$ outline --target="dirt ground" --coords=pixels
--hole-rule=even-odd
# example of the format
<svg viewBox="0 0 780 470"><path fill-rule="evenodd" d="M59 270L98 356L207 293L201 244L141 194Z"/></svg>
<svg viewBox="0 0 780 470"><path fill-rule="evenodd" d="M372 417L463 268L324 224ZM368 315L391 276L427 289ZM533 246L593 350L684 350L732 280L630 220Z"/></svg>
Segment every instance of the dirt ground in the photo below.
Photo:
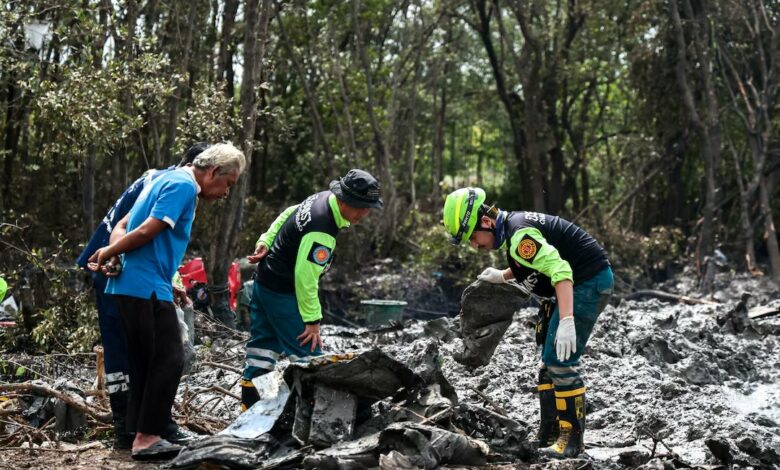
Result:
<svg viewBox="0 0 780 470"><path fill-rule="evenodd" d="M780 291L765 279L720 275L714 305L688 305L665 302L655 299L630 301L618 299L602 313L581 365L588 386L586 452L590 468L707 468L728 463L736 468L780 468L780 315L739 323L740 314L755 306L780 306ZM479 404L535 427L538 421L538 403L534 393L539 352L533 343L534 308L519 311L488 366L467 369L452 358L463 347L458 338L440 343L443 373L457 391L460 402ZM36 451L0 449L0 468L157 469L157 465L133 463L127 452L91 448L78 452L63 450ZM415 322L403 330L374 334L338 327L325 328L325 341L330 351L363 350L378 346L401 361L423 349L423 345L431 340L424 330L424 322ZM199 366L187 380L191 385L207 382L239 394L236 372ZM243 344L214 341L210 348L197 350L200 362L217 355L231 358L231 366L241 368ZM211 412L228 422L237 416L238 404L232 397L217 401ZM694 292L692 281L683 277L658 288L679 294ZM206 403L214 397L206 394L193 403ZM561 468L556 464L539 464L535 468ZM516 463L517 468L526 468L534 462ZM752 295L740 304L744 291Z"/></svg>
<svg viewBox="0 0 780 470"><path fill-rule="evenodd" d="M90 470L149 470L159 468L156 464L135 462L130 457L130 451L115 451L104 447L100 448L94 448L78 452L68 450L68 445L62 450L35 451L21 450L10 450L6 449L0 450L0 469L6 470L19 469L67 469Z"/></svg>

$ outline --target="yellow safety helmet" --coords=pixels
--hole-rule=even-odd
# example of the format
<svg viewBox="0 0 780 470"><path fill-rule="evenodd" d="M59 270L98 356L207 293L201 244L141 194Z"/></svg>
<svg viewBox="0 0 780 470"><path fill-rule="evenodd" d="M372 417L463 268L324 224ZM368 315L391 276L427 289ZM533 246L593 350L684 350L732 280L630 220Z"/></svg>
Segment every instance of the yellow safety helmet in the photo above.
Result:
<svg viewBox="0 0 780 470"><path fill-rule="evenodd" d="M479 209L486 199L486 194L483 189L475 187L461 188L451 193L446 197L443 210L443 222L447 230L452 236L451 242L457 245L463 240L469 240L477 224L479 216Z"/></svg>

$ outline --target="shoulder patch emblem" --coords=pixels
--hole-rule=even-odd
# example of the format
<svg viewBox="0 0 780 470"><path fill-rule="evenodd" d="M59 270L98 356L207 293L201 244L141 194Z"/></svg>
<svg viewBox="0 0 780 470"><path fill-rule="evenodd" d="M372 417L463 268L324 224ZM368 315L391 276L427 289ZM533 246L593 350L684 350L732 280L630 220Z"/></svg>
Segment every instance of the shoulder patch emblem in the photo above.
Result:
<svg viewBox="0 0 780 470"><path fill-rule="evenodd" d="M524 235L519 244L517 249L518 253L521 258L527 261L532 262L538 252L540 247L538 242L534 239L528 235Z"/></svg>
<svg viewBox="0 0 780 470"><path fill-rule="evenodd" d="M330 260L332 254L331 249L321 244L314 242L308 257L309 260L314 263L321 266L325 266Z"/></svg>

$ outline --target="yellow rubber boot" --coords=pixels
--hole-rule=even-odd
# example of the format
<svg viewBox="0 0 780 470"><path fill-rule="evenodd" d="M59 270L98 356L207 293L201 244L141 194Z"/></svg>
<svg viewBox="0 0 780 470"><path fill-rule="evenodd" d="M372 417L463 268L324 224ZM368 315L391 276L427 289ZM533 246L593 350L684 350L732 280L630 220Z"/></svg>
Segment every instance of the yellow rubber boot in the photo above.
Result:
<svg viewBox="0 0 780 470"><path fill-rule="evenodd" d="M540 425L537 437L538 447L543 448L552 445L557 439L559 435L559 428L555 397L553 384L545 368L539 370L537 391L539 395L540 415Z"/></svg>
<svg viewBox="0 0 780 470"><path fill-rule="evenodd" d="M257 390L254 386L251 380L242 379L240 380L241 392L241 411L242 413L252 406L256 402L259 400L259 394Z"/></svg>
<svg viewBox="0 0 780 470"><path fill-rule="evenodd" d="M584 451L585 409L585 387L570 391L555 391L556 406L559 420L559 437L553 445L540 450L540 454L555 458L573 458Z"/></svg>

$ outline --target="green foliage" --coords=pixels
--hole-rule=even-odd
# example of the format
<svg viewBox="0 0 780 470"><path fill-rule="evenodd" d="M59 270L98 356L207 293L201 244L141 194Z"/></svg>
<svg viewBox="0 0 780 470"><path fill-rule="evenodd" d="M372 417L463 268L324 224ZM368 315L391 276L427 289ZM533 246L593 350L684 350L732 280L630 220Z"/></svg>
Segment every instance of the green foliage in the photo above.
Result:
<svg viewBox="0 0 780 470"><path fill-rule="evenodd" d="M202 82L193 91L193 106L188 108L179 127L176 143L176 154L182 154L194 142L200 141L211 142L222 142L235 140L238 130L233 118L235 112L233 104L226 95L223 86Z"/></svg>
<svg viewBox="0 0 780 470"><path fill-rule="evenodd" d="M74 295L72 289L65 287L60 283L54 281L51 294L55 299L59 299L59 303L40 312L40 320L37 326L32 330L32 337L40 352L60 352L64 353L83 352L90 352L100 338L97 312L89 292L79 292Z"/></svg>
<svg viewBox="0 0 780 470"><path fill-rule="evenodd" d="M10 2L0 13L0 207L5 219L29 227L27 244L38 249L57 245L56 232L83 242L94 166L94 214L99 219L125 186L148 168L170 165L193 141L238 141L242 123L241 96L250 92L258 97L256 134L248 137L253 149L239 255L251 249L257 236L282 209L325 187L333 177L355 166L373 171L396 200L367 227L356 227L355 260L391 255L403 258L410 243L419 245L406 263L468 280L483 267L501 260L449 245L439 229L439 205L431 201L462 185L481 185L502 209L526 209L534 176L529 169L531 159L540 166L545 205L560 191L554 210L569 218L596 208L605 214L636 189L656 166L664 169L613 215L614 233L607 234L616 258L639 275L671 263L661 245L658 259L640 251L663 237L652 227L665 226L673 246L697 230L703 191L702 143L681 98L676 66L679 53L665 2L527 1L516 11L517 2L487 2L495 61L488 56L474 2L428 2L293 0L277 5L262 44L265 51L256 90L242 89L244 23L242 2L234 29L225 31L225 1L135 3L136 23L127 3L65 0L58 2ZM749 2L708 3L713 43L730 52L745 79L761 85L755 64L768 63L750 32ZM716 175L719 204L738 192L729 149L741 158L737 164L747 181L755 168L743 119L732 108L722 69L710 71L721 106L722 161ZM199 207L191 251L209 254L215 213L225 206ZM35 22L49 22L53 35L41 51L26 47L24 25ZM38 336L50 338L64 307L49 307ZM703 72L690 60L686 72L700 104ZM718 221L739 221L738 204L722 204ZM689 60L694 56L692 22L683 20ZM775 97L759 108L776 128ZM776 29L777 15L771 14L758 26L762 35ZM736 224L721 224L722 239L739 239ZM773 127L767 131L767 148L778 147ZM498 95L498 76L509 96ZM515 105L516 116L510 116L505 102ZM750 218L759 217L752 204ZM524 29L518 17L526 14Z"/></svg>
<svg viewBox="0 0 780 470"><path fill-rule="evenodd" d="M86 274L70 266L76 255L67 248L71 244L60 235L55 236L57 247L55 251L45 247L26 248L23 233L20 227L8 224L0 224L0 246L13 247L13 250L0 251L0 274L9 284L9 294L13 296L20 309L14 315L15 327L0 328L0 351L53 352L62 353L89 352L99 339L98 317L91 288L85 288Z"/></svg>

